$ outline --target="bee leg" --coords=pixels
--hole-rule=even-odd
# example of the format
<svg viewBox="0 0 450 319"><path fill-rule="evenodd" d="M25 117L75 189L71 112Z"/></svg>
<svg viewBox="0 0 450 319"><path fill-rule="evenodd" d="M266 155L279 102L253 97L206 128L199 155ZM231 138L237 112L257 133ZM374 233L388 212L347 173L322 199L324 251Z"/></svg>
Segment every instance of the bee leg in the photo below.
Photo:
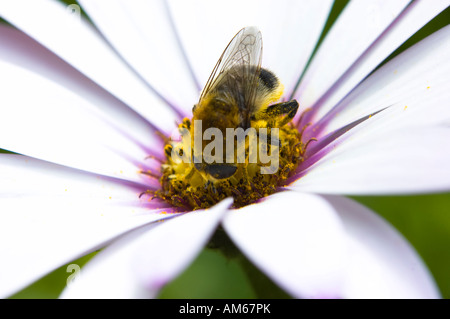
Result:
<svg viewBox="0 0 450 319"><path fill-rule="evenodd" d="M192 167L189 172L185 177L186 180L187 178L187 180L191 178L194 174L195 173L195 169L196 168Z"/></svg>
<svg viewBox="0 0 450 319"><path fill-rule="evenodd" d="M277 121L275 127L281 127L283 126L292 120L297 112L299 105L296 100L291 100L291 101L275 104L268 107L265 112L265 117L268 119L272 119L277 117L281 115L284 115L281 120Z"/></svg>
<svg viewBox="0 0 450 319"><path fill-rule="evenodd" d="M243 164L244 165L239 165L239 169L241 170L242 176L246 179L248 179L249 173L248 175L247 165Z"/></svg>
<svg viewBox="0 0 450 319"><path fill-rule="evenodd" d="M272 128L278 128L283 126L290 122L295 116L297 112L299 105L296 100L292 100L288 102L284 102L272 105L267 108L263 113L258 116L257 120L263 120L267 121L267 127ZM269 129L268 140L271 141L271 134Z"/></svg>
<svg viewBox="0 0 450 319"><path fill-rule="evenodd" d="M212 182L208 180L204 185L204 189L209 189L207 188L211 186L210 185L212 184Z"/></svg>

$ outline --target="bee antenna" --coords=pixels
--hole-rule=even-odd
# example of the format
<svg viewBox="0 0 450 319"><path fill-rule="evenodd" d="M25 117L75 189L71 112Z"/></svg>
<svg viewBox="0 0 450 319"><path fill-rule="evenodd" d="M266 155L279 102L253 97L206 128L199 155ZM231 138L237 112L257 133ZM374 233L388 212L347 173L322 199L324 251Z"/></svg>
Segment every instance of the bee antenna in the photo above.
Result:
<svg viewBox="0 0 450 319"><path fill-rule="evenodd" d="M306 152L307 148L311 142L317 142L317 139L316 138L313 138L309 139L307 143L306 143L301 155L303 156Z"/></svg>

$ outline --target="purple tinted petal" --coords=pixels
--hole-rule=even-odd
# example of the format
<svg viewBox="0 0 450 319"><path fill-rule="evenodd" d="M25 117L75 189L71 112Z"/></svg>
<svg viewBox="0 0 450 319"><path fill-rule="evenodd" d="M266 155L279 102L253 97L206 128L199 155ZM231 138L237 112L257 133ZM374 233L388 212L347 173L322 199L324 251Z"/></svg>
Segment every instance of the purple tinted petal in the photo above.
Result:
<svg viewBox="0 0 450 319"><path fill-rule="evenodd" d="M299 165L295 174L285 181L285 186L295 181L304 175L308 169L340 144L345 140L345 135L354 128L365 121L386 109L386 108L364 117L363 117L353 122L322 137L318 138L317 142L314 142L307 148L304 161ZM322 130L326 125L328 119L324 117L323 121L319 121L316 125L305 132L304 136L306 136L305 141L309 140L313 136L320 136Z"/></svg>

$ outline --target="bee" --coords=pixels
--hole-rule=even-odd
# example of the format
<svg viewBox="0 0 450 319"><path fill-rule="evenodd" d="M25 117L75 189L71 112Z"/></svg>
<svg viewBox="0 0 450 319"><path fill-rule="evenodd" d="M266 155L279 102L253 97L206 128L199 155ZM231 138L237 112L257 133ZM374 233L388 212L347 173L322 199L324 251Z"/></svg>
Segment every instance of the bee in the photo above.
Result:
<svg viewBox="0 0 450 319"><path fill-rule="evenodd" d="M202 134L206 129L214 127L220 129L224 137L227 128L241 128L245 130L251 127L260 128L278 128L283 126L293 119L300 104L295 100L273 104L281 98L284 88L275 74L267 69L261 67L262 53L262 39L261 32L255 27L247 27L240 30L233 38L225 49L213 70L201 94L198 102L193 109L193 121L202 120ZM238 166L234 163L208 163L201 159L194 162L195 169L217 180L229 178L236 173Z"/></svg>

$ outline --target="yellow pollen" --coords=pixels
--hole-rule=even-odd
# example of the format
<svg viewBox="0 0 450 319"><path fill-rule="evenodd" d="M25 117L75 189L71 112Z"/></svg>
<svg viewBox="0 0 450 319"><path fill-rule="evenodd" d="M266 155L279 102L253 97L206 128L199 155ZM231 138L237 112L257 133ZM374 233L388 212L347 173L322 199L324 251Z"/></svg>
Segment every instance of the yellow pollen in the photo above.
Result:
<svg viewBox="0 0 450 319"><path fill-rule="evenodd" d="M224 199L230 197L234 197L234 207L237 208L254 203L260 199L276 192L278 188L284 186L287 179L295 173L297 166L303 161L307 143L302 142L300 132L291 122L278 129L280 145L279 149L278 170L272 174L261 174L261 167L266 166L261 163L259 157L257 163L249 163L249 147L246 143L246 156L245 163L237 164L236 172L231 177L220 179L216 179L209 175L196 169L192 161L181 161L175 162L172 158L172 149L182 150L189 145L183 137L180 142L168 141L164 148L167 161L161 166L162 174L160 178L161 189L156 191L148 190L140 195L147 194L149 199L158 198L170 203L172 206L195 210L209 208ZM179 126L180 134L182 129L190 129L191 123L189 119L184 119ZM140 172L152 178L152 172ZM263 142L259 141L258 148L262 147Z"/></svg>

